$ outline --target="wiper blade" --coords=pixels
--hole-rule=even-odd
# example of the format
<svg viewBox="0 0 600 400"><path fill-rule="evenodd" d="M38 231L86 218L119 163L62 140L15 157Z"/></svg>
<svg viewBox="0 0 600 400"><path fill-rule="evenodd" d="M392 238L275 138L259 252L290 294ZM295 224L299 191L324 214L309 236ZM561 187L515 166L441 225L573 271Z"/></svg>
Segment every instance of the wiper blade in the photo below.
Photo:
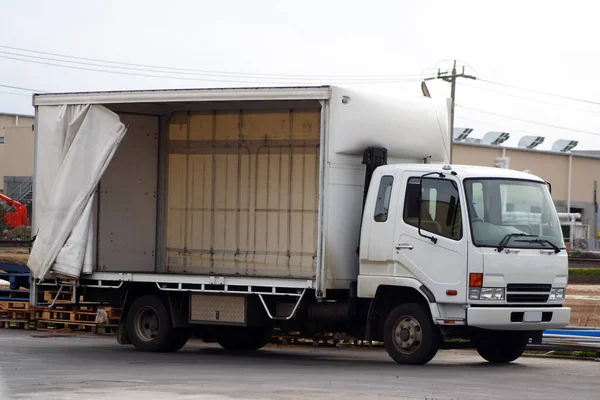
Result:
<svg viewBox="0 0 600 400"><path fill-rule="evenodd" d="M505 235L503 239L502 239L497 247L497 251L500 252L506 247L506 245L511 238L516 237L534 237L537 235L533 235L525 233L511 233L506 235Z"/></svg>
<svg viewBox="0 0 600 400"><path fill-rule="evenodd" d="M518 242L534 243L547 244L551 246L554 250L555 253L559 253L561 250L558 246L549 240L545 239L524 239L520 240L514 240Z"/></svg>

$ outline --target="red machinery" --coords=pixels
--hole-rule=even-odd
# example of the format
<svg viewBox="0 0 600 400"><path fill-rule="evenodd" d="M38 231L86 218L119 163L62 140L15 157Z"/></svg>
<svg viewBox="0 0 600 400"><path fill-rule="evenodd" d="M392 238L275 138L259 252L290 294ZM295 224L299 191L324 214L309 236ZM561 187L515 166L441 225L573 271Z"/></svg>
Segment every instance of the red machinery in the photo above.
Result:
<svg viewBox="0 0 600 400"><path fill-rule="evenodd" d="M27 208L26 206L0 193L0 200L4 201L4 202L15 211L9 212L7 211L5 215L6 222L9 228L13 229L19 226L28 226L29 222Z"/></svg>

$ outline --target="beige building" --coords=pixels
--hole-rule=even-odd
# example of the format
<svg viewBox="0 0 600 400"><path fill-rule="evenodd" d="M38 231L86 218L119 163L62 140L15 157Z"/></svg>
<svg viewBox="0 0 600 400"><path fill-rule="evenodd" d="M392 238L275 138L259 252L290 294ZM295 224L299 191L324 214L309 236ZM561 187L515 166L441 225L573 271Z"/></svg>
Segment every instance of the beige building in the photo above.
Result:
<svg viewBox="0 0 600 400"><path fill-rule="evenodd" d="M34 118L31 116L8 114L0 114L0 192L8 195L21 184L20 183L32 176L33 172L33 147L34 139L33 128Z"/></svg>

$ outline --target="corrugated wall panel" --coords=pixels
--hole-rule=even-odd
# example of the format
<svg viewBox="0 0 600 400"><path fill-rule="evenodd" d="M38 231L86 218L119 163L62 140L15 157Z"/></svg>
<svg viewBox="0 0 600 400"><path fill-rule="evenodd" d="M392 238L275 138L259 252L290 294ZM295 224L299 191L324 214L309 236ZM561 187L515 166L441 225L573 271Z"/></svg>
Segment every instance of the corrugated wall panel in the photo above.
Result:
<svg viewBox="0 0 600 400"><path fill-rule="evenodd" d="M317 215L320 111L316 109L301 110L255 110L221 111L174 115L170 128L167 221L168 270L172 272L209 274L291 277L313 277L316 259L317 237Z"/></svg>

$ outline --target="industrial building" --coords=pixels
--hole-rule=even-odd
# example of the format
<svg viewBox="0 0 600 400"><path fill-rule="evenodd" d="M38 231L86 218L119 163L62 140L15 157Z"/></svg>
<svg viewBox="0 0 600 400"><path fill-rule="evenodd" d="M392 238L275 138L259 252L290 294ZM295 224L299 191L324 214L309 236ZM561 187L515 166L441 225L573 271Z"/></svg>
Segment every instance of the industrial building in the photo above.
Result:
<svg viewBox="0 0 600 400"><path fill-rule="evenodd" d="M26 115L4 114L0 113L0 192L17 201L27 206L31 214L33 162L34 154L33 150L34 146L34 136L33 129L34 117Z"/></svg>
<svg viewBox="0 0 600 400"><path fill-rule="evenodd" d="M524 136L519 140L518 147L510 147L503 145L511 134L504 132L488 132L481 138L471 138L472 129L456 128L454 132L454 141L452 158L454 164L489 166L528 171L543 178L550 183L554 201L560 213L574 213L577 217L573 224L563 220L565 238L571 248L598 248L597 233L600 229L596 204L596 192L597 182L600 178L600 152L577 152L577 141L559 140L555 142L550 150L538 150L539 145L544 142L544 137ZM31 177L33 173L33 145L34 141L33 126L34 120L32 116L8 114L0 114L0 191L9 196L25 204L31 204Z"/></svg>

